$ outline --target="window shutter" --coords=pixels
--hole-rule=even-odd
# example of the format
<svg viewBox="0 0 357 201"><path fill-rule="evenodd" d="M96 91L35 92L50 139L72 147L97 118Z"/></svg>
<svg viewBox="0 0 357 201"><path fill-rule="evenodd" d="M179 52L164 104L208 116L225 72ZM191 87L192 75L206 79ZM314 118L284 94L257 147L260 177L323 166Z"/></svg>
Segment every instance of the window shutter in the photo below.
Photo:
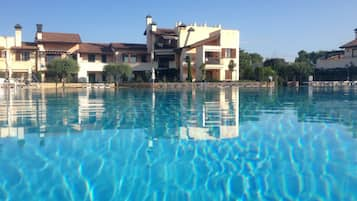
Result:
<svg viewBox="0 0 357 201"><path fill-rule="evenodd" d="M224 48L222 48L221 57L221 58L225 58L225 53L226 49Z"/></svg>
<svg viewBox="0 0 357 201"><path fill-rule="evenodd" d="M15 58L16 56L15 60L16 58L16 61L20 61L21 59L21 54L17 52Z"/></svg>
<svg viewBox="0 0 357 201"><path fill-rule="evenodd" d="M236 58L236 49L231 49L231 58Z"/></svg>

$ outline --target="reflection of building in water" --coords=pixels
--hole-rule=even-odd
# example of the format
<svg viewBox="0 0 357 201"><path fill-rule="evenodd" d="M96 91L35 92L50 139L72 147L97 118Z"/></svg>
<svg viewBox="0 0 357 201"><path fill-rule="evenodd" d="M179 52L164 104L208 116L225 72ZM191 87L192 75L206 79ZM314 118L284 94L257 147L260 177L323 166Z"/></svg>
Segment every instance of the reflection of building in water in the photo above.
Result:
<svg viewBox="0 0 357 201"><path fill-rule="evenodd" d="M104 101L102 96L97 96L97 95L94 90L88 89L85 91L81 91L78 95L79 104L78 107L78 124L74 124L73 123L72 128L76 130L82 130L83 126L87 128L92 128L96 126L102 128L102 124L101 123L103 119L103 115L105 111L104 105Z"/></svg>
<svg viewBox="0 0 357 201"><path fill-rule="evenodd" d="M34 132L39 128L38 132L39 132L41 138L43 137L46 130L46 101L43 92L37 99L32 99L33 95L31 90L24 92L19 93L14 89L2 89L0 92L0 137L3 138L12 137L16 137L20 140L24 140L25 136L25 133Z"/></svg>
<svg viewBox="0 0 357 201"><path fill-rule="evenodd" d="M222 139L238 137L239 135L239 88L235 88L225 89L221 88L219 92L219 100L215 101L204 101L202 108L202 116L198 117L195 115L190 116L185 125L179 128L179 135L181 139L208 140ZM197 121L199 118L200 122Z"/></svg>

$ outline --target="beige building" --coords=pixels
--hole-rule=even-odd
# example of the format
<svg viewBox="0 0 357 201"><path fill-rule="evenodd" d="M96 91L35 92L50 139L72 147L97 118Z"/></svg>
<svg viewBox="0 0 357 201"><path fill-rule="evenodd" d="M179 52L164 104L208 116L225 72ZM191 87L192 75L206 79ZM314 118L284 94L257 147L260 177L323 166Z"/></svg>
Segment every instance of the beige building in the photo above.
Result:
<svg viewBox="0 0 357 201"><path fill-rule="evenodd" d="M105 75L103 74L104 66L109 63L113 63L114 61L113 53L111 49L109 44L87 43L81 43L77 52L77 61L79 65L80 69L78 73L78 78L80 82L101 82L106 81Z"/></svg>
<svg viewBox="0 0 357 201"><path fill-rule="evenodd" d="M135 81L149 81L153 78L158 81L186 81L190 71L193 80L224 81L239 80L239 31L222 29L220 25L212 27L205 25L185 25L179 22L173 29L159 28L153 21L151 16L147 16L145 33L146 39L146 44L123 43L94 43L82 42L79 34L73 33L44 32L42 24L38 24L34 43L22 42L22 30L20 25L15 25L15 37L0 37L0 77L13 77L31 80L35 77L42 81L54 81L54 77L49 74L46 67L53 59L69 57L75 59L78 63L80 68L77 77L79 82L103 82L108 81L104 73L104 66L109 63L126 63L132 67ZM32 76L33 72L39 72L40 77Z"/></svg>
<svg viewBox="0 0 357 201"><path fill-rule="evenodd" d="M36 39L36 43L38 47L38 63L37 68L39 72L42 72L42 80L45 80L46 67L49 62L55 58L59 58L70 57L76 60L79 66L79 71L77 77L79 82L104 82L109 80L103 72L104 70L104 66L110 63L128 63L133 69L134 75L140 74L147 69L151 70L151 64L147 62L148 58L147 50L145 44L121 43L98 43L82 42L79 34L73 33L43 32L41 23L37 25Z"/></svg>
<svg viewBox="0 0 357 201"><path fill-rule="evenodd" d="M355 34L355 39L339 47L343 49L343 51L334 52L330 54L325 58L322 58L317 61L316 68L319 69L328 69L345 68L349 67L353 65L357 66L357 29L354 30Z"/></svg>
<svg viewBox="0 0 357 201"><path fill-rule="evenodd" d="M239 39L240 35L238 30L228 30L224 29L219 25L215 26L199 25L198 24L186 25L180 22L172 29L166 29L158 28L156 23L153 21L151 16L146 16L146 28L145 33L147 40L147 48L153 67L156 71L156 78L161 79L165 78L172 79L177 78L182 81L186 80L188 76L188 61L191 61L191 73L194 80L202 80L205 73L205 80L217 81L230 80L239 80ZM204 71L202 68L204 65Z"/></svg>
<svg viewBox="0 0 357 201"><path fill-rule="evenodd" d="M103 82L108 81L107 77L104 72L104 66L110 63L123 63L127 64L132 67L133 72L135 76L140 75L147 70L151 70L151 64L147 62L148 58L147 52L145 44L121 43L100 44L96 43L81 43L77 52L78 63L80 67L80 70L78 74L79 81L94 82Z"/></svg>
<svg viewBox="0 0 357 201"><path fill-rule="evenodd" d="M22 28L18 23L15 27L15 36L0 36L0 77L13 79L14 78L23 81L32 79L32 72L36 70L36 55L37 47L35 43L27 42L22 42Z"/></svg>
<svg viewBox="0 0 357 201"><path fill-rule="evenodd" d="M36 43L38 48L37 65L37 71L42 73L41 80L44 81L46 72L47 71L46 67L48 63L52 60L56 58L72 57L72 58L76 59L76 52L79 48L79 44L81 43L81 39L79 34L71 33L46 32L43 32L43 28L42 24L37 24L37 30L35 38Z"/></svg>
<svg viewBox="0 0 357 201"><path fill-rule="evenodd" d="M150 57L147 52L147 49L146 44L128 43L111 43L111 47L113 51L114 55L114 62L117 63L123 63L127 64L132 67L133 72L134 76L133 79L136 80L149 81L149 80L147 75L150 70L151 72L152 65L149 61L149 57Z"/></svg>

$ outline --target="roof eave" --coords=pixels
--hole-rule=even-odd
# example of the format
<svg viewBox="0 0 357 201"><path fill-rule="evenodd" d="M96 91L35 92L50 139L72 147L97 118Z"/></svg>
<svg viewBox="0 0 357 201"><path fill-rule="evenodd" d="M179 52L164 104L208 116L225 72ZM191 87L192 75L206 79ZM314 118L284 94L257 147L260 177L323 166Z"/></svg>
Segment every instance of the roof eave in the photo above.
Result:
<svg viewBox="0 0 357 201"><path fill-rule="evenodd" d="M81 41L77 42L62 41L54 41L40 40L35 41L38 43L58 43L73 44L77 44L81 43Z"/></svg>

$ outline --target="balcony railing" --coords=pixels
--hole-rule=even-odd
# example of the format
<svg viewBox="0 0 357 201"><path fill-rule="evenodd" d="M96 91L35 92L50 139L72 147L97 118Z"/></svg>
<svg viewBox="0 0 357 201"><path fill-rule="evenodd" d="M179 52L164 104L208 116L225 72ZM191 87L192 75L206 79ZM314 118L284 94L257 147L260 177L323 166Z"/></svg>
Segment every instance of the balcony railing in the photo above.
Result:
<svg viewBox="0 0 357 201"><path fill-rule="evenodd" d="M205 60L206 62L204 63L209 64L220 64L220 58L208 57L206 57Z"/></svg>

